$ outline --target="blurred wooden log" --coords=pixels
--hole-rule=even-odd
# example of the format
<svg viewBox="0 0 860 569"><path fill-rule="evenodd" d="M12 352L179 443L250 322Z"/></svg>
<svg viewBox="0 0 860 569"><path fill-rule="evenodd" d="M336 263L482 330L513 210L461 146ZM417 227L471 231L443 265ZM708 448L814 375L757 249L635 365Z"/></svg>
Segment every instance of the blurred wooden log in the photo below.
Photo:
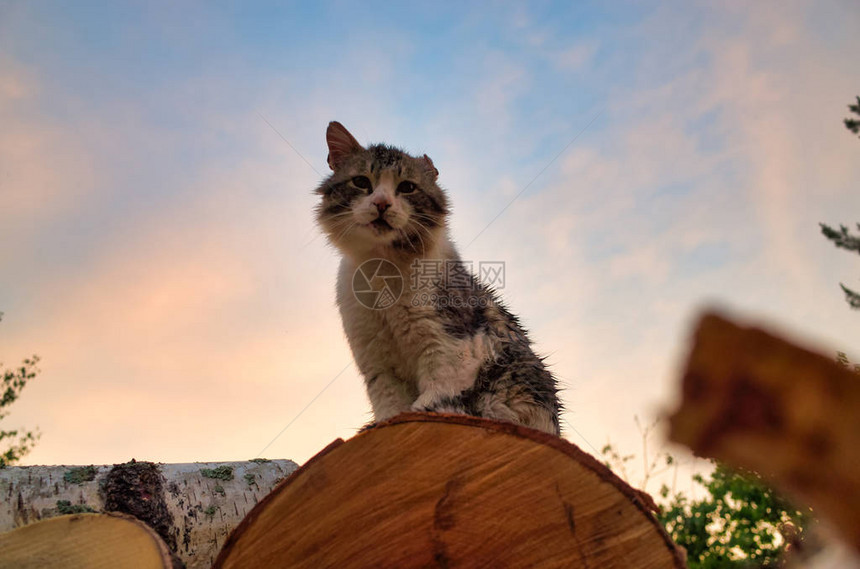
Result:
<svg viewBox="0 0 860 569"><path fill-rule="evenodd" d="M0 469L0 531L6 531L48 518L71 513L116 511L133 515L153 528L186 565L188 569L208 569L229 534L249 511L279 482L297 468L297 464L288 460L237 462L168 464L132 462L110 466L31 466Z"/></svg>
<svg viewBox="0 0 860 569"><path fill-rule="evenodd" d="M174 567L168 547L150 527L131 516L120 514L76 514L58 517L28 525L0 535L0 569L111 569L119 567L130 569L170 569Z"/></svg>
<svg viewBox="0 0 860 569"><path fill-rule="evenodd" d="M849 543L860 551L860 377L835 363L834 359L801 348L759 329L739 326L716 314L705 314L698 324L682 382L682 403L670 420L670 438L691 448L697 455L719 459L735 466L750 469L773 480L774 484L814 509L817 516L828 519Z"/></svg>
<svg viewBox="0 0 860 569"><path fill-rule="evenodd" d="M213 566L221 569L353 567L424 568L428 567L655 568L684 567L680 552L672 544L638 493L593 458L562 439L519 426L463 416L418 414L405 414L345 441L337 440L303 466L255 507L231 535Z"/></svg>

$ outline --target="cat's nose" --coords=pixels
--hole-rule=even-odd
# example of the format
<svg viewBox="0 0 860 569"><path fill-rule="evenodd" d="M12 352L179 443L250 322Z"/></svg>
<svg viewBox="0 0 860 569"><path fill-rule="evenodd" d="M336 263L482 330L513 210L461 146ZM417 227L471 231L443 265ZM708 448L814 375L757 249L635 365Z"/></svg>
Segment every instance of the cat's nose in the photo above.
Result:
<svg viewBox="0 0 860 569"><path fill-rule="evenodd" d="M381 201L375 201L374 204L376 207L380 215L384 213L391 205L389 202L384 200L379 200Z"/></svg>

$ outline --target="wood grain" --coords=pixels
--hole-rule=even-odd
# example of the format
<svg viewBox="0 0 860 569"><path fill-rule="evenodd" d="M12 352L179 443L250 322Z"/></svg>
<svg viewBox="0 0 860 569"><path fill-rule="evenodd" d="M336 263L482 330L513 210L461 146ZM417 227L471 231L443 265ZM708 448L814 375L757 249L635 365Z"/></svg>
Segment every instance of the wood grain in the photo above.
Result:
<svg viewBox="0 0 860 569"><path fill-rule="evenodd" d="M166 545L150 527L132 517L120 514L77 514L58 517L28 525L0 535L0 569L110 569L120 567L131 569L169 569L173 567L170 553Z"/></svg>
<svg viewBox="0 0 860 569"><path fill-rule="evenodd" d="M452 568L456 567L663 568L684 566L679 553L659 526L639 494L588 455L562 439L520 426L464 416L419 414L404 414L389 422L362 433L346 442L337 441L309 461L253 509L228 539L213 567L225 569L285 566L301 568L344 567Z"/></svg>

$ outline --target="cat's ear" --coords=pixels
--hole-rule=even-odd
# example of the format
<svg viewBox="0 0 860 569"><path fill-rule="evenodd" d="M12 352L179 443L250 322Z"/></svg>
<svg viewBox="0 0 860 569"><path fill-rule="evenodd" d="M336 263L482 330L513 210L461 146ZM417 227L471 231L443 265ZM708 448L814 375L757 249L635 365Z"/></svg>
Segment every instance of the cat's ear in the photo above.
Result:
<svg viewBox="0 0 860 569"><path fill-rule="evenodd" d="M424 167L426 172L431 175L434 181L437 179L439 172L435 167L431 159L425 153L421 159L420 159Z"/></svg>
<svg viewBox="0 0 860 569"><path fill-rule="evenodd" d="M363 148L351 134L346 129L342 124L336 121L333 121L329 123L326 133L326 140L329 151L327 161L331 169L335 170L343 161L347 157L351 154L357 151L363 150Z"/></svg>

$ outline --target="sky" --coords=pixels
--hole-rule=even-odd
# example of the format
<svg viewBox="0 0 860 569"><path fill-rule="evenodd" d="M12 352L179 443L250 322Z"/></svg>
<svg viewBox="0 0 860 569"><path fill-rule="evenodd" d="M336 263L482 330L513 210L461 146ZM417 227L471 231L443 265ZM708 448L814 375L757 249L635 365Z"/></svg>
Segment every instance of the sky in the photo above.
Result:
<svg viewBox="0 0 860 569"><path fill-rule="evenodd" d="M642 442L633 417L646 424L673 408L691 324L704 307L719 306L745 321L767 324L826 353L860 359L860 313L848 309L838 283L860 287L859 259L822 238L818 224L860 223L860 141L841 125L859 91L860 11L855 2L415 2L226 3L222 2L58 3L0 1L0 358L8 367L38 353L41 369L1 426L39 428L43 436L24 464L109 464L133 459L163 462L242 460L260 455L303 462L338 437L347 438L372 417L333 302L338 256L313 223L314 188L327 174L324 127L338 119L364 144L383 141L432 158L453 204L451 231L465 260L505 262L503 298L524 323L562 385L564 437L592 454L607 442L637 453Z"/></svg>

